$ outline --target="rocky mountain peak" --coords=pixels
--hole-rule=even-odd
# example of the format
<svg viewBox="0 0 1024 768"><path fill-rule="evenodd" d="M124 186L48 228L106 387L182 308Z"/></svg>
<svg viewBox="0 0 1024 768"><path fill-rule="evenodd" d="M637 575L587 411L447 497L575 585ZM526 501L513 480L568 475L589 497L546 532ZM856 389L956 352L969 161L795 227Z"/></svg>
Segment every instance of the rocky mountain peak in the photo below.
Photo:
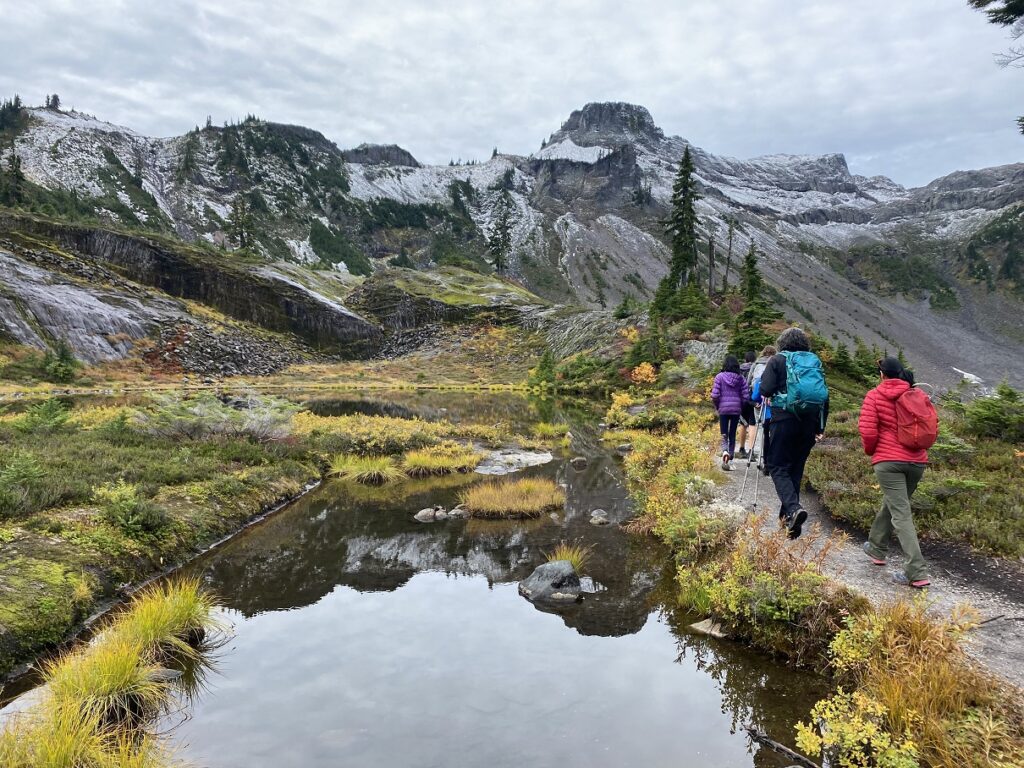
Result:
<svg viewBox="0 0 1024 768"><path fill-rule="evenodd" d="M362 143L356 148L343 151L345 162L369 165L380 165L403 166L418 168L422 166L410 152L399 146L392 144L383 145Z"/></svg>
<svg viewBox="0 0 1024 768"><path fill-rule="evenodd" d="M654 122L650 112L643 106L622 102L595 102L586 104L583 108L573 112L552 139L570 138L579 146L592 146L598 144L617 144L639 140L656 141L664 139L664 133Z"/></svg>

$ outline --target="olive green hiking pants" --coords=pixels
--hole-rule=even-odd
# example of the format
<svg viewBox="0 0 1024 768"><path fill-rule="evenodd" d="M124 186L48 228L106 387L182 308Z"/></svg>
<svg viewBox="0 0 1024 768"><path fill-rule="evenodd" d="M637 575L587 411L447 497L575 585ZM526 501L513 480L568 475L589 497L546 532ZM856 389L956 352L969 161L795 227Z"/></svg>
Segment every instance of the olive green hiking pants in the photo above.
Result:
<svg viewBox="0 0 1024 768"><path fill-rule="evenodd" d="M911 511L910 500L924 473L926 465L907 462L880 462L874 465L874 470L883 494L882 505L869 532L869 554L879 559L885 559L891 536L895 534L907 558L905 573L909 580L914 581L927 578L927 565L922 555Z"/></svg>

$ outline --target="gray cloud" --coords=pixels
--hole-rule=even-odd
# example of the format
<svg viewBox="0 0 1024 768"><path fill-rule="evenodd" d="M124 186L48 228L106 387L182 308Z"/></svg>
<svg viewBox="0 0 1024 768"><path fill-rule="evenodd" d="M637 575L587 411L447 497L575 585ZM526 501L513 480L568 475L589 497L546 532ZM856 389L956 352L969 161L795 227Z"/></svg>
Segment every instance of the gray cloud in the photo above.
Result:
<svg viewBox="0 0 1024 768"><path fill-rule="evenodd" d="M853 172L888 175L905 184L919 184L954 170L1024 160L1024 141L1012 124L1024 105L1024 71L998 69L991 55L1007 47L1005 32L989 24L963 0L824 0L813 5L785 0L739 0L729 3L636 0L628 4L606 0L451 0L445 4L397 0L384 3L314 1L294 4L224 0L217 4L186 2L0 0L5 65L0 73L0 94L18 92L32 104L54 90L70 105L154 136L178 134L212 116L217 123L249 114L314 127L344 147L364 141L400 143L425 162L487 157L494 145L507 152L529 153L575 109L590 100L624 100L646 105L667 133L681 135L712 152L742 157L775 152L846 152Z"/></svg>

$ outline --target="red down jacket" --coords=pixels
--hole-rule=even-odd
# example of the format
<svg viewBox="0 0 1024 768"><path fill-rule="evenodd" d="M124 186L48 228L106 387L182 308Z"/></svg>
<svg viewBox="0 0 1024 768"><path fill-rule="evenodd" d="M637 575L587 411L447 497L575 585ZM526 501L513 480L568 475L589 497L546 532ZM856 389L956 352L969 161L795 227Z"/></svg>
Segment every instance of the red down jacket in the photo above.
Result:
<svg viewBox="0 0 1024 768"><path fill-rule="evenodd" d="M867 393L863 402L859 419L859 430L865 453L872 457L872 464L886 461L924 463L928 462L927 451L910 449L902 445L897 438L897 419L895 402L910 386L907 382L900 379L884 379L878 386Z"/></svg>

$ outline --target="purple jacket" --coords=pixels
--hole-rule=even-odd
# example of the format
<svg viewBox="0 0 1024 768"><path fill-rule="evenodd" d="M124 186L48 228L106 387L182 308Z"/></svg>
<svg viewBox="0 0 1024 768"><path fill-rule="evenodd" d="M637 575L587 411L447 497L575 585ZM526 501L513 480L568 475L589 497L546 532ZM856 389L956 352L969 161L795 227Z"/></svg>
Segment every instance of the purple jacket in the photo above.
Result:
<svg viewBox="0 0 1024 768"><path fill-rule="evenodd" d="M742 374L727 372L719 372L714 380L711 396L712 402L720 415L741 415L743 404L750 401L750 390L745 378Z"/></svg>

